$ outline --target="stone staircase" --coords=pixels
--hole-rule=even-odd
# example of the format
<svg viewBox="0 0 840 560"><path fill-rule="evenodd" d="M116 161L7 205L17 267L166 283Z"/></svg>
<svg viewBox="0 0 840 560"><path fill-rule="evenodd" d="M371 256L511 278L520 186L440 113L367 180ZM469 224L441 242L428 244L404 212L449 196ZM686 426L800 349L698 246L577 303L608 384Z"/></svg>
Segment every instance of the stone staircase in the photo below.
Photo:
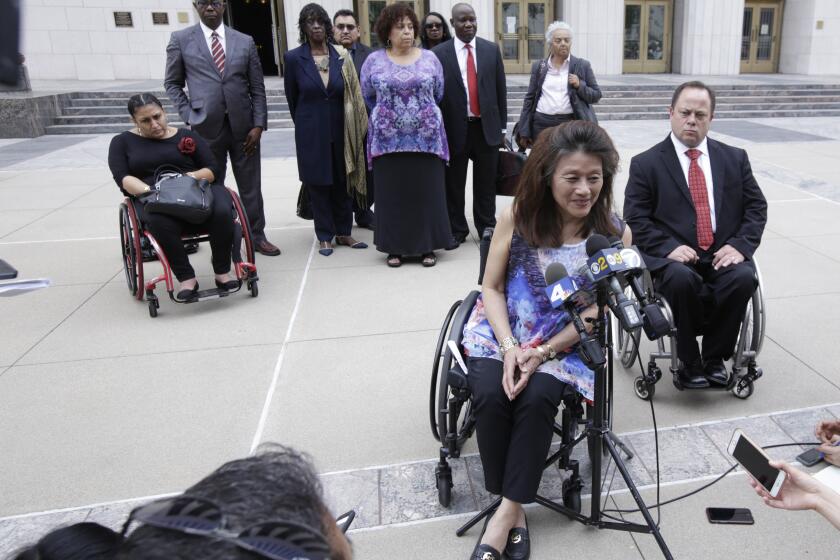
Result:
<svg viewBox="0 0 840 560"><path fill-rule="evenodd" d="M717 99L715 118L731 118L801 117L816 116L840 116L840 84L734 85L716 87ZM47 134L71 134L116 133L126 129L130 124L126 109L128 92L82 92L69 94L69 103L64 105L54 123L46 128ZM603 98L595 107L599 120L633 120L665 118L673 85L637 85L633 86L602 86ZM293 127L286 100L282 90L267 90L269 126L272 130ZM527 86L511 84L508 88L508 116L513 123L518 119ZM165 94L159 92L172 125L179 126L183 124Z"/></svg>

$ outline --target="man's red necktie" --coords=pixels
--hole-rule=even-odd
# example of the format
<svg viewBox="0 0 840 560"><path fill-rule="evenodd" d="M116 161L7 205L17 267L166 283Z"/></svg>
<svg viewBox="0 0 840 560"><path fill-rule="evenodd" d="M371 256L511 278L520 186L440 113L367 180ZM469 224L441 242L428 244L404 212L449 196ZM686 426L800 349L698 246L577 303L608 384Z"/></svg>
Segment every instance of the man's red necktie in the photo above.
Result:
<svg viewBox="0 0 840 560"><path fill-rule="evenodd" d="M211 53L214 61L221 75L224 75L225 61L225 54L220 42L218 34L214 31L211 35Z"/></svg>
<svg viewBox="0 0 840 560"><path fill-rule="evenodd" d="M466 44L465 46L467 50L467 76L469 105L470 111L474 117L480 117L480 107L478 93L478 81L476 68L471 46L470 44Z"/></svg>
<svg viewBox="0 0 840 560"><path fill-rule="evenodd" d="M690 159L688 174L688 179L689 189L694 205L696 213L696 231L699 248L707 250L712 246L714 238L711 221L711 217L708 197L708 193L704 174L697 161L702 153L699 149L687 149L685 153Z"/></svg>

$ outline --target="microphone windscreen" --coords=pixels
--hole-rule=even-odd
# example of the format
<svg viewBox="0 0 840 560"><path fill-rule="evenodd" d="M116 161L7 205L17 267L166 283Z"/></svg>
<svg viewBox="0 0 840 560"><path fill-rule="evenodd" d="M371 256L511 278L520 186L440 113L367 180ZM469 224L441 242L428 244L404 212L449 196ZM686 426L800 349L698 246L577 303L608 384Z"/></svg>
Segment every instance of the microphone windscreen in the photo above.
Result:
<svg viewBox="0 0 840 560"><path fill-rule="evenodd" d="M587 256L591 256L590 257L599 251L610 248L610 243L605 236L598 234L594 234L588 238L586 242L586 248Z"/></svg>
<svg viewBox="0 0 840 560"><path fill-rule="evenodd" d="M546 268L545 275L546 285L549 286L568 276L567 268L561 262L553 262Z"/></svg>
<svg viewBox="0 0 840 560"><path fill-rule="evenodd" d="M609 236L608 239L609 242L611 247L618 249L623 249L624 247L622 240L619 237L615 236Z"/></svg>

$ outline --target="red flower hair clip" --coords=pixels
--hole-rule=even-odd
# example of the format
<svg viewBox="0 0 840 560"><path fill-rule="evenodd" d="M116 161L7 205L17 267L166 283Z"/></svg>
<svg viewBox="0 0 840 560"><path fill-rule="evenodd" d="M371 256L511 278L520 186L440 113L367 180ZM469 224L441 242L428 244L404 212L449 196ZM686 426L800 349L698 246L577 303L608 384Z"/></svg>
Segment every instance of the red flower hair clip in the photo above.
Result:
<svg viewBox="0 0 840 560"><path fill-rule="evenodd" d="M182 138L178 144L178 149L182 154L189 155L195 153L196 149L196 144L193 138L187 136Z"/></svg>

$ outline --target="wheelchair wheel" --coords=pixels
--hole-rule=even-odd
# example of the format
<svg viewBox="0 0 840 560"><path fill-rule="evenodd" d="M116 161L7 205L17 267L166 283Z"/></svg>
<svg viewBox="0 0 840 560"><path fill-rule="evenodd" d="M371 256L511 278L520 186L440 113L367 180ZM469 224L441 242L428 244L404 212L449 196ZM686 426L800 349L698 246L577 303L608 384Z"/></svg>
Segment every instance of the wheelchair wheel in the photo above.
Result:
<svg viewBox="0 0 840 560"><path fill-rule="evenodd" d="M634 381L634 391L637 397L643 400L648 400L652 399L655 393L655 384L648 384L642 376L637 376Z"/></svg>
<svg viewBox="0 0 840 560"><path fill-rule="evenodd" d="M463 301L458 299L450 308L445 317L437 342L433 362L430 390L430 404L429 402L430 424L434 438L438 441L442 441L442 435L446 435L445 425L446 419L444 413L442 422L440 420L439 412L445 400L438 404L438 396L440 392L439 382L446 386L446 375L451 364L444 364L443 361L445 345L448 339L452 318ZM444 424L444 428L442 432L440 424Z"/></svg>
<svg viewBox="0 0 840 560"><path fill-rule="evenodd" d="M250 280L246 283L249 290L250 290L251 296L255 298L258 297L259 292L258 285L258 281L256 280Z"/></svg>
<svg viewBox="0 0 840 560"><path fill-rule="evenodd" d="M235 262L242 262L255 263L255 255L251 232L250 224L241 202L239 195L233 190L228 188L232 199L235 216L235 224L238 228L240 234L235 236L235 241L238 240L238 244L233 249L233 258ZM252 292L253 297L257 297Z"/></svg>
<svg viewBox="0 0 840 560"><path fill-rule="evenodd" d="M452 481L451 472L446 473L440 472L436 472L436 481L438 492L438 497L440 505L445 508L449 507L451 503L451 498L453 482Z"/></svg>
<svg viewBox="0 0 840 560"><path fill-rule="evenodd" d="M130 293L139 300L143 300L143 264L141 244L141 234L137 217L129 203L121 203L119 211L119 222L121 247L125 278Z"/></svg>
<svg viewBox="0 0 840 560"><path fill-rule="evenodd" d="M738 398L743 400L747 399L751 396L754 391L754 383L748 380L744 380L741 376L736 381L736 382L732 390L733 395Z"/></svg>

